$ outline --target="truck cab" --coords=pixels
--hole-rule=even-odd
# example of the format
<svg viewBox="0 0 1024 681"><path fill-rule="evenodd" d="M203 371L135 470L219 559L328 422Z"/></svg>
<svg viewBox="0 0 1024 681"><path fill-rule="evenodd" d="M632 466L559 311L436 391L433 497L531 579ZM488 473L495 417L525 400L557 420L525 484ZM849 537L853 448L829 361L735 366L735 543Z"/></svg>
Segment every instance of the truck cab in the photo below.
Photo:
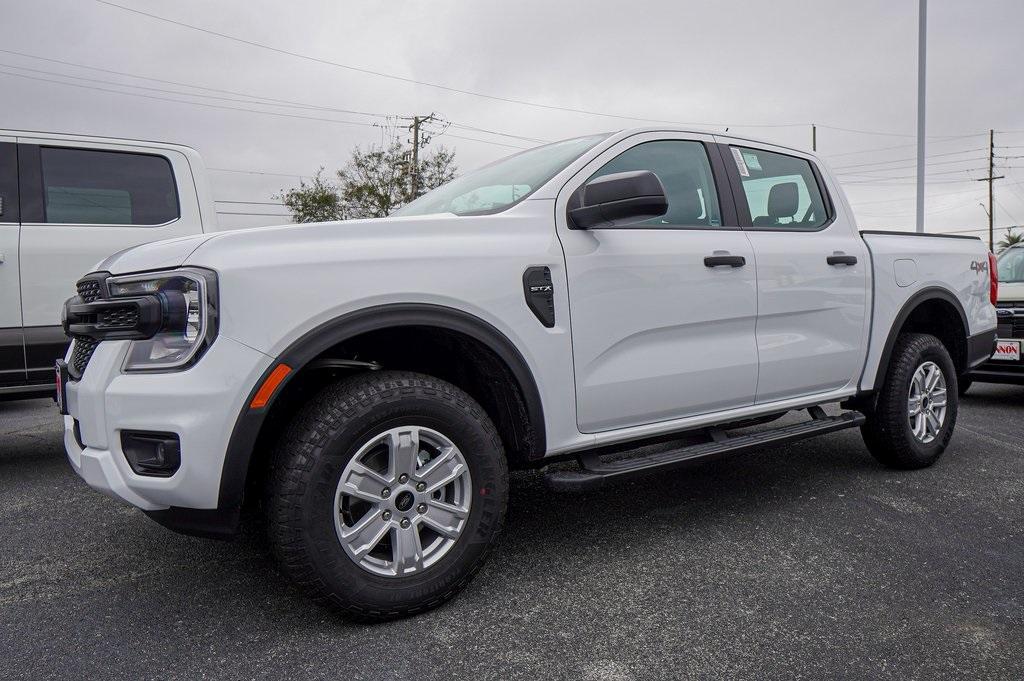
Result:
<svg viewBox="0 0 1024 681"><path fill-rule="evenodd" d="M114 253L147 242L199 234L216 226L216 215L206 188L203 163L196 150L173 144L35 132L0 130L0 399L53 394L53 362L64 354L68 342L61 325L61 307L80 275Z"/></svg>

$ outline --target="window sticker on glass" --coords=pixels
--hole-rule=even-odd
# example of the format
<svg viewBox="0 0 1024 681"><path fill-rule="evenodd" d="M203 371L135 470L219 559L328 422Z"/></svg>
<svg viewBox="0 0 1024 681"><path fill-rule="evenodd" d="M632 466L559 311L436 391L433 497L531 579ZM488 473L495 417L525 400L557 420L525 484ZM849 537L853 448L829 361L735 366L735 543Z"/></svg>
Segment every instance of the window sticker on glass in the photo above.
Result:
<svg viewBox="0 0 1024 681"><path fill-rule="evenodd" d="M746 164L749 169L758 171L763 170L758 159L757 155L751 152L742 152L742 156Z"/></svg>
<svg viewBox="0 0 1024 681"><path fill-rule="evenodd" d="M732 152L736 163L739 174L744 177L750 177L750 172L739 149L735 148L732 148Z"/></svg>

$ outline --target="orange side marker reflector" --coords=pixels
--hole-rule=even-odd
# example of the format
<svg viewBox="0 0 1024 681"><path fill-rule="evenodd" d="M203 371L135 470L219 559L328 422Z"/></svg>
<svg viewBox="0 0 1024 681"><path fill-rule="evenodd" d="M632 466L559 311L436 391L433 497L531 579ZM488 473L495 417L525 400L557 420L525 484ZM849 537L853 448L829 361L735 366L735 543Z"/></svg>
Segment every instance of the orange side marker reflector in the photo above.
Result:
<svg viewBox="0 0 1024 681"><path fill-rule="evenodd" d="M284 364L278 364L270 374L259 389L250 404L250 409L257 409L265 407L268 403L274 392L292 370L290 367Z"/></svg>

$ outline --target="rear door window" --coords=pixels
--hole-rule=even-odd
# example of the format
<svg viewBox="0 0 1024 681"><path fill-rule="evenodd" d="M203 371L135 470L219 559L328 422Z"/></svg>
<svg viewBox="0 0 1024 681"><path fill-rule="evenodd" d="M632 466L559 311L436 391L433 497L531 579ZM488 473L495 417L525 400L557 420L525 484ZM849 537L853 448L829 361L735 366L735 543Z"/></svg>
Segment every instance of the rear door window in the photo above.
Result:
<svg viewBox="0 0 1024 681"><path fill-rule="evenodd" d="M178 196L172 168L168 159L157 155L57 147L40 147L40 156L45 222L67 224L145 225L160 225L178 218L180 214Z"/></svg>
<svg viewBox="0 0 1024 681"><path fill-rule="evenodd" d="M738 147L731 147L732 156L737 168L754 229L780 230L785 229L813 231L822 228L829 220L826 204L810 162L802 158L761 150Z"/></svg>

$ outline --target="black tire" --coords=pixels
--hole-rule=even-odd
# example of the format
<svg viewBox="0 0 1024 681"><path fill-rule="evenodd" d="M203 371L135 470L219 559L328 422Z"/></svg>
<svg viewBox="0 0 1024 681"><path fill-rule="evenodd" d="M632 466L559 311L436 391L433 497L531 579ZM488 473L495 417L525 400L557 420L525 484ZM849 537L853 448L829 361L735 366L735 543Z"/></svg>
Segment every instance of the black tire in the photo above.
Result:
<svg viewBox="0 0 1024 681"><path fill-rule="evenodd" d="M973 384L973 380L969 378L965 377L960 377L958 380L958 394L961 396L965 395Z"/></svg>
<svg viewBox="0 0 1024 681"><path fill-rule="evenodd" d="M268 526L271 545L286 574L320 601L355 619L377 621L410 615L439 606L465 587L485 560L503 526L508 497L508 471L501 440L483 409L465 391L437 378L409 372L381 371L362 373L327 387L299 411L277 445L268 493ZM381 576L363 568L344 550L335 529L335 495L342 472L361 446L382 431L408 425L422 426L443 433L461 451L471 475L469 516L455 544L434 564L406 576Z"/></svg>
<svg viewBox="0 0 1024 681"><path fill-rule="evenodd" d="M907 470L925 468L935 463L944 451L953 433L958 410L957 375L954 365L944 345L934 336L917 333L904 333L897 338L883 384L877 395L874 409L867 414L867 421L861 430L865 442L871 454L881 463L892 468ZM931 442L924 443L913 435L908 412L908 395L913 374L926 362L934 362L942 372L946 385L946 412L942 425Z"/></svg>

